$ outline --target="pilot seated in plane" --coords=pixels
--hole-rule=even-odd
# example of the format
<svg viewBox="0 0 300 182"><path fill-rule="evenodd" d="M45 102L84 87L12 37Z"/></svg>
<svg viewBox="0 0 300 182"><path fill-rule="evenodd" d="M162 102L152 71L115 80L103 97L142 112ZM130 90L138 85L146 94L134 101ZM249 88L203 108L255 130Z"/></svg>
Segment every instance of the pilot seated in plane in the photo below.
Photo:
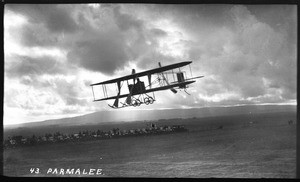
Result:
<svg viewBox="0 0 300 182"><path fill-rule="evenodd" d="M137 94L140 94L144 92L145 91L145 87L144 82L142 82L138 79L140 78L137 78L137 82L133 85L132 84L128 85L129 89L129 93L130 91L133 95Z"/></svg>

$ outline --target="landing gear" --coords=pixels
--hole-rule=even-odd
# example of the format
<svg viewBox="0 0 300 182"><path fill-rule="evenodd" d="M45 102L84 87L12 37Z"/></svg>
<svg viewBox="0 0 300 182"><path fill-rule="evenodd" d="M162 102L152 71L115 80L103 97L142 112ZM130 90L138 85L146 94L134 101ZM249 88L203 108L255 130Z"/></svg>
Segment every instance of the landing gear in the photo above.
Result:
<svg viewBox="0 0 300 182"><path fill-rule="evenodd" d="M153 104L155 100L151 97L150 98L150 104Z"/></svg>
<svg viewBox="0 0 300 182"><path fill-rule="evenodd" d="M146 94L141 94L137 97L133 97L132 95L131 100L131 102L130 103L126 103L120 102L122 105L121 107L117 107L109 105L111 107L115 109L120 108L131 106L136 107L141 105L142 104L147 104L145 105L153 104L155 100L154 98Z"/></svg>
<svg viewBox="0 0 300 182"><path fill-rule="evenodd" d="M135 106L133 107L139 106L143 103L138 99L136 99L132 101L131 105Z"/></svg>
<svg viewBox="0 0 300 182"><path fill-rule="evenodd" d="M146 105L153 104L154 103L154 99L151 97L149 96L144 98L144 102Z"/></svg>
<svg viewBox="0 0 300 182"><path fill-rule="evenodd" d="M146 95L146 97L145 95L143 100L142 102L139 98L137 99L133 99L131 105L135 107L140 106L142 104L147 104L145 105L153 104L155 100L150 96Z"/></svg>
<svg viewBox="0 0 300 182"><path fill-rule="evenodd" d="M147 105L151 104L150 103L150 99L148 97L144 99L144 103Z"/></svg>

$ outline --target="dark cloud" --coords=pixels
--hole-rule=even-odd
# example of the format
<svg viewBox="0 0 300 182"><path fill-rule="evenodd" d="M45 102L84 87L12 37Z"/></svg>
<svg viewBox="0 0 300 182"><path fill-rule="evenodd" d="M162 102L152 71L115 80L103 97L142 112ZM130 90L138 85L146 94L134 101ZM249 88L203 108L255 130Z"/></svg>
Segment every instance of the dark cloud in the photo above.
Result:
<svg viewBox="0 0 300 182"><path fill-rule="evenodd" d="M296 14L297 9L296 5L262 5L258 6L246 6L249 11L256 17L258 21L268 24L273 29L277 31L284 32L288 32L286 37L288 42L292 45L296 43L297 37L296 29L297 24L295 23L297 20Z"/></svg>
<svg viewBox="0 0 300 182"><path fill-rule="evenodd" d="M16 12L14 13L19 13L27 17L29 21L30 22L36 24L42 24L50 30L50 31L55 32L75 32L77 29L77 25L71 15L71 11L68 11L70 5L58 5L50 4L52 5L33 4L23 5L25 4L20 5L14 4L5 5L7 9Z"/></svg>
<svg viewBox="0 0 300 182"><path fill-rule="evenodd" d="M59 41L59 37L57 35L51 34L48 30L43 27L34 25L35 24L29 24L22 27L21 31L19 30L12 32L12 34L17 34L21 33L22 34L21 43L25 46L32 47L39 46L43 47L56 46L61 46Z"/></svg>
<svg viewBox="0 0 300 182"><path fill-rule="evenodd" d="M126 31L132 28L137 30L141 30L143 27L143 21L139 20L131 15L123 13L120 12L121 7L119 6L115 6L113 10L115 19L116 20L115 22L121 30Z"/></svg>
<svg viewBox="0 0 300 182"><path fill-rule="evenodd" d="M157 40L159 37L166 36L166 32L157 28L152 29L145 28L145 22L130 14L123 13L121 6L117 5L115 6L109 6L105 7L106 11L110 8L113 18L111 24L115 24L117 26L104 29L100 31L92 27L86 28L82 38L76 40L72 51L68 54L69 60L87 69L94 71L98 71L111 76L116 70L121 69L130 61L138 62L138 66L144 66L144 64L148 62L147 56L153 55L157 46Z"/></svg>
<svg viewBox="0 0 300 182"><path fill-rule="evenodd" d="M178 59L171 56L164 55L157 51L158 46L158 42L160 38L168 36L167 32L159 28L150 28L145 25L147 24L146 20L138 19L138 17L133 14L127 14L120 11L122 10L121 6L115 6L114 11L115 22L118 26L120 30L125 31L127 35L126 40L129 44L127 51L130 56L131 60L135 62L139 68L144 69L148 69L152 67L157 67L157 62L164 62L168 64L173 63Z"/></svg>
<svg viewBox="0 0 300 182"><path fill-rule="evenodd" d="M108 6L100 8L101 10L112 14L113 18L109 26L96 28L91 25L84 14L79 14L81 25L82 23L86 24L83 30L74 41L72 49L68 54L68 58L71 63L76 63L77 65L89 70L101 72L108 75L112 75L116 70L121 69L131 60L137 58L135 48L144 49L144 45L145 39L142 32L143 25L142 21L138 20L134 17L120 12L120 6ZM127 31L131 31L135 31L131 37ZM106 17L100 13L99 19ZM97 20L98 15L94 14L94 15ZM137 39L133 41L133 36ZM117 26L111 26L115 24Z"/></svg>
<svg viewBox="0 0 300 182"><path fill-rule="evenodd" d="M95 33L91 38L81 39L83 40L78 40L74 46L72 51L68 53L68 58L71 63L76 63L80 66L84 67L86 69L94 71L99 71L106 74L110 75L114 73L117 69L121 69L125 65L128 60L128 55L126 51L126 46L123 37L117 32L113 33L104 32L106 33L98 33L100 34Z"/></svg>
<svg viewBox="0 0 300 182"><path fill-rule="evenodd" d="M147 35L148 30L145 28L144 23L142 20L138 20L136 16L124 13L121 12L121 6L115 6L113 9L114 16L114 20L120 31L124 34L126 33L126 37L124 37L124 41L126 41L128 45L127 51L130 56L131 60L135 60L136 61L140 59L143 55L148 53L152 48L152 46L146 43L151 41Z"/></svg>
<svg viewBox="0 0 300 182"><path fill-rule="evenodd" d="M85 6L80 7L74 7L77 11L66 11L73 6L69 5L64 6L60 5L12 5L7 8L13 12L22 14L28 18L29 23L22 27L21 31L22 35L21 40L23 45L33 47L39 46L50 47L59 47L66 50L70 50L68 53L68 62L92 71L98 71L111 76L116 70L121 69L130 61L137 62L147 60L147 56L153 55L157 46L157 40L161 37L167 36L166 32L158 28L146 28L144 21L131 14L123 13L120 5L106 6L102 6L96 10ZM113 16L109 23L108 20L107 16ZM19 29L14 32L19 35Z"/></svg>
<svg viewBox="0 0 300 182"><path fill-rule="evenodd" d="M25 46L34 47L58 47L65 50L70 50L68 53L68 61L71 66L74 64L89 70L102 72L106 74L111 74L118 69L122 68L127 62L129 60L127 50L126 42L124 36L121 31L115 28L105 27L102 30L92 26L90 20L86 18L87 14L85 11L78 11L77 15L74 11L68 11L68 9L73 7L70 5L18 5L12 5L7 8L17 13L21 13L29 19L29 23L22 27L21 32L22 36L21 41ZM27 62L25 68L18 68L16 71L20 70L20 74L27 71L28 73L31 67L35 73L40 66L33 67L38 63L33 63L33 61L28 61L33 64L29 66ZM93 11L94 15L96 18L103 15ZM47 68L47 64L51 64L51 60L42 64ZM83 5L82 10L92 10ZM134 21L127 16L126 15L124 20ZM20 34L19 29L15 30L15 34ZM71 15L73 12L74 20Z"/></svg>
<svg viewBox="0 0 300 182"><path fill-rule="evenodd" d="M23 46L30 47L59 47L64 48L71 45L67 42L69 41L68 36L74 36L73 34L83 29L83 26L86 26L83 21L79 18L76 20L72 16L72 11L68 11L71 5L41 5L33 4L21 5L11 4L6 6L6 10L10 10L15 14L20 14L24 16L27 21L20 29L18 26L9 28L10 35L13 37L20 37L20 42ZM76 21L79 21L78 24Z"/></svg>

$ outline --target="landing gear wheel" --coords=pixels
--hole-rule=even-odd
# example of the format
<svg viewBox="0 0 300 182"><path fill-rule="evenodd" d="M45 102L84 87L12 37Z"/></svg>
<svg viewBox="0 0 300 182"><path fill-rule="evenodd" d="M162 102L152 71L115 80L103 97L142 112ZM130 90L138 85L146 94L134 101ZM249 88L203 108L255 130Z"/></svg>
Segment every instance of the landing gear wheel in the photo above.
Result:
<svg viewBox="0 0 300 182"><path fill-rule="evenodd" d="M151 96L150 98L149 96L150 104L153 104L154 100Z"/></svg>
<svg viewBox="0 0 300 182"><path fill-rule="evenodd" d="M139 106L143 103L138 99L136 100L137 102L137 106Z"/></svg>
<svg viewBox="0 0 300 182"><path fill-rule="evenodd" d="M151 101L150 100L147 96L144 100L144 103L147 105L149 105Z"/></svg>
<svg viewBox="0 0 300 182"><path fill-rule="evenodd" d="M134 107L138 106L138 104L137 100L134 100L132 104Z"/></svg>

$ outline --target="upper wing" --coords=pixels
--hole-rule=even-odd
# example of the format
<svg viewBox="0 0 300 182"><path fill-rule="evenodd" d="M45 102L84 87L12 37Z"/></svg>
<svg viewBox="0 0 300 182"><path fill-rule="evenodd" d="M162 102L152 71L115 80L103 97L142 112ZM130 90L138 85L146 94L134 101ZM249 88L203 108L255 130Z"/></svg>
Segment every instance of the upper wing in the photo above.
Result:
<svg viewBox="0 0 300 182"><path fill-rule="evenodd" d="M193 62L189 61L185 61L187 62L182 62L165 66L153 69L138 73L133 74L118 78L102 82L89 85L92 86L104 84L117 83L115 82L127 80L140 77L149 75L162 72L173 69L185 66Z"/></svg>

